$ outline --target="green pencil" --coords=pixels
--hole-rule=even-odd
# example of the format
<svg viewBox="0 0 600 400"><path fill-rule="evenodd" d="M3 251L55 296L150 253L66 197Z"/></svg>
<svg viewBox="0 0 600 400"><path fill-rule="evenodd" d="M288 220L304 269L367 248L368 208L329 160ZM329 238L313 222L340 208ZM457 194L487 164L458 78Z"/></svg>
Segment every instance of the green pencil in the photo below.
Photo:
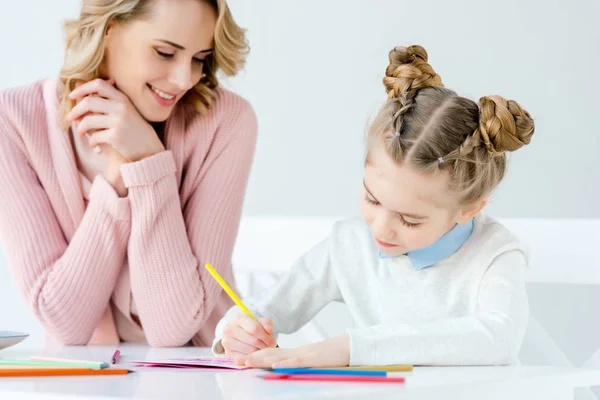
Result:
<svg viewBox="0 0 600 400"><path fill-rule="evenodd" d="M97 370L104 369L109 367L109 363L90 363L68 362L54 362L42 361L22 360L0 359L0 365L16 365L29 366L52 367L77 367L93 369Z"/></svg>

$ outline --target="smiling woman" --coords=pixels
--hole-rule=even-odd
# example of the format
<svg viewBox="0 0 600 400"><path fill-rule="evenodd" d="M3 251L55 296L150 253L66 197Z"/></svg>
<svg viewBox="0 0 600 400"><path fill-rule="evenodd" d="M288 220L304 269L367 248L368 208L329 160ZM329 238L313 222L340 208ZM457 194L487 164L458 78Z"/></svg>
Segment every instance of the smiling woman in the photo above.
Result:
<svg viewBox="0 0 600 400"><path fill-rule="evenodd" d="M65 24L66 40L65 62L58 78L0 92L0 228L0 236L19 289L51 338L67 344L107 344L125 341L148 343L153 346L208 345L213 341L215 325L232 303L202 267L209 261L228 282L235 286L230 262L256 142L256 120L252 108L244 99L219 87L218 72L234 76L243 66L248 48L243 29L236 25L224 0L83 0L80 17Z"/></svg>
<svg viewBox="0 0 600 400"><path fill-rule="evenodd" d="M213 89L218 86L217 71L221 70L227 75L235 75L243 66L248 48L242 29L236 25L224 0L160 0L106 1L83 1L80 18L66 22L67 51L60 81L65 88L62 93L62 111L65 116L73 105L67 94L80 83L110 76L121 82L121 88L137 106L142 108L143 104L137 104L148 85L159 85L171 72L178 88L171 83L159 89L183 93L202 113L208 109L214 96ZM149 120L160 119L167 111L154 115L145 109L139 111ZM187 92L191 85L193 90Z"/></svg>

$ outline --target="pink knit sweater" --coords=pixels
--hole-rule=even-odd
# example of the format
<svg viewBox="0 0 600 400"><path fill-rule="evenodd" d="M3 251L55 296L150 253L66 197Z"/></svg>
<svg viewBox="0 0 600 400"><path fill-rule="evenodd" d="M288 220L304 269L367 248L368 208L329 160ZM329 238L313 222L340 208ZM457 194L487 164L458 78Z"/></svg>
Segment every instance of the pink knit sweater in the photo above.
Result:
<svg viewBox="0 0 600 400"><path fill-rule="evenodd" d="M56 81L50 80L0 92L0 237L19 289L50 337L64 344L109 344L120 339L146 342L153 346L181 346L191 341L198 346L211 346L216 324L232 303L204 268L208 261L234 286L231 257L241 215L243 200L255 148L257 125L253 110L245 100L223 89L218 89L216 101L207 116L201 116L188 107L177 106L165 127L165 152L122 167L123 180L129 191L128 197L120 199L109 183L99 175L93 182L86 207L82 193L82 185L69 134L57 128L58 99ZM136 305L141 327L131 317L131 299Z"/></svg>

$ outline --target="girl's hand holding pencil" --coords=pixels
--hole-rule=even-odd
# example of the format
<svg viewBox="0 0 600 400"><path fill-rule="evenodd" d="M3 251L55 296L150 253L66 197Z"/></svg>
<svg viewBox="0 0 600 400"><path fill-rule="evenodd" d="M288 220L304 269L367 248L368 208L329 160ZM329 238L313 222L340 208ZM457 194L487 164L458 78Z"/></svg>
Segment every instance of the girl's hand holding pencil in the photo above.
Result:
<svg viewBox="0 0 600 400"><path fill-rule="evenodd" d="M230 297L235 304L241 309L243 313L235 317L231 322L224 326L221 342L227 357L234 360L241 365L245 364L246 356L251 353L265 348L278 347L276 340L273 335L272 320L265 318L257 319L244 304L231 288L210 264L206 264L205 268L216 281Z"/></svg>
<svg viewBox="0 0 600 400"><path fill-rule="evenodd" d="M239 364L244 364L248 355L264 349L277 347L276 338L272 335L273 331L272 322L269 318L261 318L256 320L246 314L240 313L234 317L234 319L223 327L223 335L221 342L227 357L236 360Z"/></svg>

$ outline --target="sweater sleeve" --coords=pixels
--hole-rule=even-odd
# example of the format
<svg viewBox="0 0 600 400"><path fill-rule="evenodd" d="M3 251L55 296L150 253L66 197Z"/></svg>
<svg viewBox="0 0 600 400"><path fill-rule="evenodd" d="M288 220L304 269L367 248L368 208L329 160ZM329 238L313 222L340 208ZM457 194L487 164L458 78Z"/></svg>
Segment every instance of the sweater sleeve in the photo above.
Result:
<svg viewBox="0 0 600 400"><path fill-rule="evenodd" d="M397 324L384 324L349 331L351 339L351 352L350 365L382 365L401 364L424 365L499 365L515 363L523 339L528 321L528 304L525 286L525 278L527 263L525 254L518 250L513 250L497 257L483 276L479 290L477 308L471 316L445 319L419 325Z"/></svg>
<svg viewBox="0 0 600 400"><path fill-rule="evenodd" d="M126 254L126 244L130 229L128 200L119 198L109 183L99 176L93 183L88 206L81 222L69 243L65 238L47 194L30 163L23 143L13 127L0 114L0 209L0 236L17 285L24 298L48 333L64 344L77 345L87 344L108 304Z"/></svg>
<svg viewBox="0 0 600 400"><path fill-rule="evenodd" d="M248 309L258 318L267 317L273 320L273 334L285 333L286 334L295 332L312 319L323 307L334 301L343 301L332 266L330 253L331 239L329 238L320 243L300 258L278 283L258 295L243 300ZM215 339L212 347L214 354L222 354L224 350L220 342L222 335L223 326L241 311L236 307L232 307L217 325Z"/></svg>
<svg viewBox="0 0 600 400"><path fill-rule="evenodd" d="M204 162L208 164L206 171L192 190L189 200L182 206L178 191L175 162L171 151L166 151L140 161L122 166L122 177L129 192L132 214L132 230L128 251L132 291L146 338L150 345L158 347L181 346L188 342L200 329L215 307L221 289L203 266L209 262L220 274L231 275L231 258L241 216L243 201L254 153L257 127L254 113L249 104L240 101L230 110L231 117L223 120L218 133L224 141L213 147Z"/></svg>

